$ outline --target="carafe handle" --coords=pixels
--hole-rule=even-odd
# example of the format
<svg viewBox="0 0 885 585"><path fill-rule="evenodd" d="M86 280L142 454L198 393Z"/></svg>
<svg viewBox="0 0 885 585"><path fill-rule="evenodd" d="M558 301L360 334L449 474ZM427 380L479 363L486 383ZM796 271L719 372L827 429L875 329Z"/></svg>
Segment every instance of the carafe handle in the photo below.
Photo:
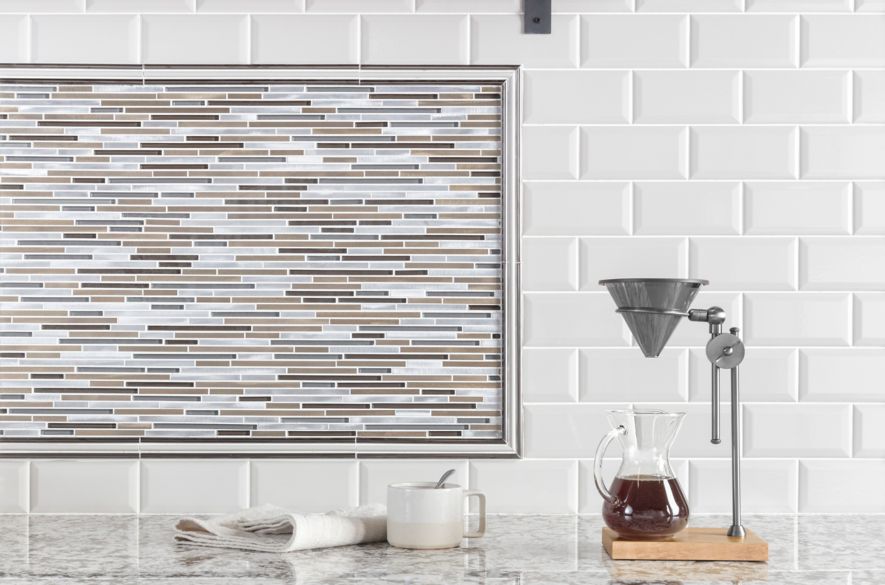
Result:
<svg viewBox="0 0 885 585"><path fill-rule="evenodd" d="M595 453L594 467L593 469L595 484L601 496L610 504L614 504L617 500L608 490L602 477L602 468L603 456L609 444L619 435L626 434L626 428L620 424L617 428L613 429L606 434L600 442Z"/></svg>

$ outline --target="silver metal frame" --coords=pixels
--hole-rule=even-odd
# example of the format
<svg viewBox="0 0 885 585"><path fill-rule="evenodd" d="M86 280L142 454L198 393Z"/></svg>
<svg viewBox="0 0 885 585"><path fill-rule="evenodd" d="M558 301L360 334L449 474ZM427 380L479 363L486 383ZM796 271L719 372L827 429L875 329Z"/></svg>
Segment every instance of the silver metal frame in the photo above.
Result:
<svg viewBox="0 0 885 585"><path fill-rule="evenodd" d="M0 80L81 80L92 79L130 81L205 79L219 80L354 79L386 80L411 79L441 81L464 80L485 80L503 83L502 185L502 315L502 377L503 439L456 442L411 442L343 443L323 441L294 443L251 441L247 443L114 443L10 442L0 443L0 455L28 457L172 457L195 456L245 457L519 457L522 446L522 420L519 383L521 303L520 292L520 241L521 227L519 166L521 106L521 69L517 66L370 66L346 65L336 66L282 65L278 66L172 65L0 65Z"/></svg>

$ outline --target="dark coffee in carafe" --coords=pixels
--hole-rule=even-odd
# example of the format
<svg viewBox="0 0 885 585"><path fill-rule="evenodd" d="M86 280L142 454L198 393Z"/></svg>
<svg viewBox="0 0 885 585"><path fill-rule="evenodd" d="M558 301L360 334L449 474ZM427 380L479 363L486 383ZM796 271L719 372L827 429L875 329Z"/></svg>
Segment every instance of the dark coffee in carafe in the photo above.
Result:
<svg viewBox="0 0 885 585"><path fill-rule="evenodd" d="M607 526L624 538L633 539L657 539L666 538L682 530L688 522L689 513L686 499L676 479L651 476L629 476L615 478L609 490L614 501L605 501L603 508L603 518Z"/></svg>

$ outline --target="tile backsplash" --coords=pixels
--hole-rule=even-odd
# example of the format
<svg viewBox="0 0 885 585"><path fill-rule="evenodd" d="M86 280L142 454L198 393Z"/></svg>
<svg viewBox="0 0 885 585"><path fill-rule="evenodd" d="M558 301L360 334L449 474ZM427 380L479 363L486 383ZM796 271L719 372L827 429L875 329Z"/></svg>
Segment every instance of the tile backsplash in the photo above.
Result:
<svg viewBox="0 0 885 585"><path fill-rule="evenodd" d="M885 512L885 436L881 432L885 354L885 300L881 256L885 224L885 5L880 1L802 2L788 0L553 0L553 35L522 35L519 0L294 0L251 2L236 0L14 2L0 0L0 60L7 62L122 62L360 64L504 64L524 66L522 146L524 459L518 460L394 460L202 460L216 495L207 506L185 494L179 499L155 483L177 476L176 461L142 460L132 476L131 462L114 460L102 477L118 478L100 485L117 511L225 510L268 499L315 510L379 498L382 483L401 477L431 477L454 465L461 481L488 492L494 512L594 513L600 508L589 470L593 448L605 429L603 409L636 402L689 412L673 454L676 469L696 512L728 512L727 445L710 446L703 328L682 324L659 362L645 359L631 341L605 292L592 286L594 277L660 274L711 278L710 290L698 294L697 306L719 304L746 334L744 512ZM17 511L60 505L57 461L0 460L0 510ZM81 490L66 490L71 512L95 507ZM210 484L194 472L183 483L191 493Z"/></svg>

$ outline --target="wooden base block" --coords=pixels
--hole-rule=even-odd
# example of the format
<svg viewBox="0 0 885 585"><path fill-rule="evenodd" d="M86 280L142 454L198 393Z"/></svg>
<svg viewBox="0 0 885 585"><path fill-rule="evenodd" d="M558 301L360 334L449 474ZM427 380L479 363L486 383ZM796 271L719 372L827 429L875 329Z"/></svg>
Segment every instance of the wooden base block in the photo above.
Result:
<svg viewBox="0 0 885 585"><path fill-rule="evenodd" d="M708 561L768 561L768 543L749 529L745 538L728 537L726 528L687 528L669 539L661 540L628 540L619 538L617 534L606 526L602 528L602 542L606 551L613 560L685 560Z"/></svg>

